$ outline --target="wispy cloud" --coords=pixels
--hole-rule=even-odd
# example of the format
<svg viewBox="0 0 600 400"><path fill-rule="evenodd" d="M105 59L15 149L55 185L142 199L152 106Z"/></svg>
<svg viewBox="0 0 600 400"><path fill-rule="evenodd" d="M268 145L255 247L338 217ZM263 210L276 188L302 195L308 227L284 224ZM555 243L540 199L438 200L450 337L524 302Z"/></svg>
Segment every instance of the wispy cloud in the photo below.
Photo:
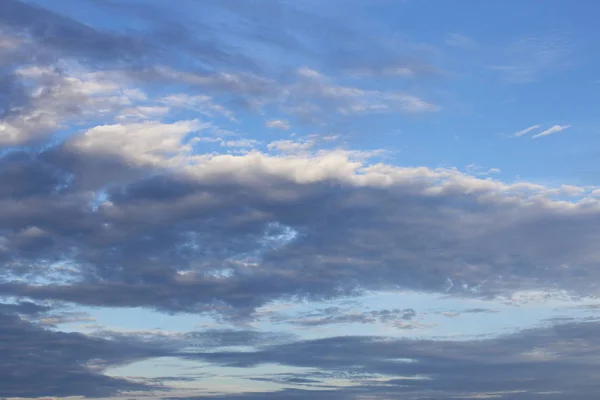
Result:
<svg viewBox="0 0 600 400"><path fill-rule="evenodd" d="M447 46L455 47L465 49L472 49L477 47L477 43L471 38L463 34L455 33L448 34L444 42Z"/></svg>
<svg viewBox="0 0 600 400"><path fill-rule="evenodd" d="M561 70L568 66L570 63L569 57L571 44L567 37L563 34L557 33L558 34L538 35L533 35L522 38L511 44L503 51L498 52L502 61L490 67L502 73L506 81L512 83L526 83L536 81L543 77Z"/></svg>
<svg viewBox="0 0 600 400"><path fill-rule="evenodd" d="M541 137L550 135L567 129L571 127L570 125L553 125L553 126L537 134L532 136L532 139L535 139Z"/></svg>
<svg viewBox="0 0 600 400"><path fill-rule="evenodd" d="M515 137L519 137L525 135L530 132L534 130L538 129L542 126L538 124L537 124L535 125L534 125L519 131L514 134Z"/></svg>

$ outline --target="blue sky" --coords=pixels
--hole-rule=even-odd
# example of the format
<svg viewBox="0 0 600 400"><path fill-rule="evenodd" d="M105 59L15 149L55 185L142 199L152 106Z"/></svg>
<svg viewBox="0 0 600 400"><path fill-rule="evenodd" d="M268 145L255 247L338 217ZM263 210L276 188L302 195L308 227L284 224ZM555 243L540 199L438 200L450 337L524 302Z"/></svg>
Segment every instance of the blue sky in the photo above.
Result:
<svg viewBox="0 0 600 400"><path fill-rule="evenodd" d="M201 399L406 399L422 400L471 398L595 400L598 390L600 249L599 120L597 116L600 59L596 1L446 1L180 0L171 3L155 0L4 0L0 5L0 350L0 398Z"/></svg>

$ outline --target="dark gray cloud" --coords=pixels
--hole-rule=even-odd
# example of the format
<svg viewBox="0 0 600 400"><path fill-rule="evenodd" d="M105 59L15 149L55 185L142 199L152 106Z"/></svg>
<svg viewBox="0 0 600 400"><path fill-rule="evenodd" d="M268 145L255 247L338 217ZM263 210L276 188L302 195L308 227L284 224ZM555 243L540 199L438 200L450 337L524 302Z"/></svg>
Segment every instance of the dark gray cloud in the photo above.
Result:
<svg viewBox="0 0 600 400"><path fill-rule="evenodd" d="M598 367L600 344L597 340L600 326L597 322L570 322L526 330L494 338L464 341L408 339L348 336L304 341L260 332L218 330L177 334L98 332L95 337L49 331L23 320L3 307L0 312L2 322L0 346L4 356L1 366L8 380L0 380L0 395L10 397L86 395L91 397L106 396L125 390L165 389L170 382L209 378L211 374L176 377L162 377L137 383L108 377L100 373L106 367L154 357L177 357L231 367L243 368L266 364L311 368L306 372L274 374L267 377L247 377L252 380L266 380L286 386L310 386L312 391L292 389L269 393L249 393L212 397L225 399L264 398L304 398L315 395L315 389L327 389L325 397L358 399L367 394L375 399L403 396L416 399L439 399L501 395L506 399L515 400L549 392L552 399L566 396L579 400L588 400L599 388L594 374ZM37 307L14 305L25 314L38 313ZM251 346L255 350L231 351L228 346ZM350 380L357 386L337 387L338 380ZM36 378L37 385L27 384Z"/></svg>
<svg viewBox="0 0 600 400"><path fill-rule="evenodd" d="M5 315L19 315L34 316L49 311L51 307L34 303L27 301L21 301L14 303L0 303L0 312Z"/></svg>
<svg viewBox="0 0 600 400"><path fill-rule="evenodd" d="M13 397L72 396L106 397L128 390L146 390L157 386L145 385L103 375L102 370L108 366L123 364L160 355L160 350L140 343L135 343L135 339L119 342L87 337L81 334L57 332L44 329L33 323L25 321L17 314L30 315L47 311L46 308L32 303L0 304L0 350L2 357L0 364L0 396Z"/></svg>
<svg viewBox="0 0 600 400"><path fill-rule="evenodd" d="M343 389L331 393L332 398L359 398L367 393L375 399L402 396L417 399L473 398L495 394L507 399L529 398L536 394L548 393L553 398L589 399L600 388L593 377L597 368L600 345L597 339L599 323L574 322L566 324L537 328L491 339L468 341L397 340L367 337L340 337L278 345L253 352L216 352L188 357L241 368L264 363L272 363L290 366L316 368L328 371L364 374L359 387ZM303 398L314 395L299 389L264 395L276 398ZM318 373L313 376L299 374L300 379L321 380ZM384 376L384 380L369 380L369 374ZM252 398L257 394L244 394L238 398Z"/></svg>

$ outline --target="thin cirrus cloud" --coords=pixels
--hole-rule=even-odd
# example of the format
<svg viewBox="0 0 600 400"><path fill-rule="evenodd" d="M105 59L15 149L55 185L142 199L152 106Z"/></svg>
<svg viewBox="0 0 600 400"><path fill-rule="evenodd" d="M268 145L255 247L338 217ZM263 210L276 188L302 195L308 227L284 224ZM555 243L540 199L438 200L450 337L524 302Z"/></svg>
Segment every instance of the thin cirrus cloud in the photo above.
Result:
<svg viewBox="0 0 600 400"><path fill-rule="evenodd" d="M539 133L532 136L532 139L540 138L541 137L551 135L565 130L571 127L571 125L553 125L553 126Z"/></svg>
<svg viewBox="0 0 600 400"><path fill-rule="evenodd" d="M532 135L532 139L536 139L542 137L547 136L569 129L572 125L562 125L556 124L538 133ZM542 125L537 124L524 129L517 132L512 136L519 137L524 136L528 134L541 128Z"/></svg>
<svg viewBox="0 0 600 400"><path fill-rule="evenodd" d="M523 136L531 132L540 128L542 126L538 124L537 124L535 125L534 125L519 131L514 134L515 137L518 137Z"/></svg>

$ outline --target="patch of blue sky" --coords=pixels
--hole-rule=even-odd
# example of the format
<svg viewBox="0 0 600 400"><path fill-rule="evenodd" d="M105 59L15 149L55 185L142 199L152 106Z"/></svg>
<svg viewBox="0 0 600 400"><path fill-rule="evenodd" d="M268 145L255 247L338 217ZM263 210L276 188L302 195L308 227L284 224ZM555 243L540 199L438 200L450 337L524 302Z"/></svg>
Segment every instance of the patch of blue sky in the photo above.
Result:
<svg viewBox="0 0 600 400"><path fill-rule="evenodd" d="M214 391L228 393L281 390L285 387L294 387L311 389L304 386L287 383L270 382L266 380L255 380L251 378L289 374L313 373L317 371L313 368L294 367L271 364L264 364L245 368L225 367L195 361L166 358L158 358L150 361L142 361L123 366L112 368L105 373L110 376L126 378L139 377L150 378L173 377L182 377L181 381L169 383L174 389L185 389L200 390L204 392L210 392ZM184 380L191 377L191 381ZM332 382L325 382L324 385Z"/></svg>
<svg viewBox="0 0 600 400"><path fill-rule="evenodd" d="M362 335L366 336L377 335L411 338L438 337L461 340L480 335L492 336L506 334L525 328L532 328L544 323L548 320L565 314L566 307L573 307L578 305L593 304L594 299L571 300L555 297L542 300L543 293L527 293L508 302L483 300L441 296L437 294L428 294L412 292L380 292L369 295L323 302L276 302L262 308L259 314L269 315L270 311L276 316L283 317L281 322L266 322L262 320L251 325L260 330L292 331L302 338L313 339L333 336ZM363 312L398 309L413 309L417 313L413 319L404 321L398 326L378 322L372 323L330 323L304 329L296 327L292 322L307 318L306 315L330 307L339 307L349 314ZM587 313L583 310L568 309L569 315L575 318L585 318Z"/></svg>
<svg viewBox="0 0 600 400"><path fill-rule="evenodd" d="M84 324L78 323L61 324L61 329L68 330L87 332L87 333L99 330L121 331L128 332L157 331L166 331L180 333L191 332L199 329L204 326L219 326L210 316L191 314L167 314L149 309L145 308L120 308L98 307L77 307L75 311L84 312L95 320Z"/></svg>

